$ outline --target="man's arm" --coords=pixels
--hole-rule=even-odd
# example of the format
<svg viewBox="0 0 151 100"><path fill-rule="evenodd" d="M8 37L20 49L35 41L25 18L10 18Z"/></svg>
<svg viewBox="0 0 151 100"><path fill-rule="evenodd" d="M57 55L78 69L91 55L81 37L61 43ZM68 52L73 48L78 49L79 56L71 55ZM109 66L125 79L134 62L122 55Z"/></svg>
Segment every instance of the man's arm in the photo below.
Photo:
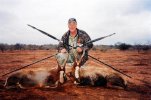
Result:
<svg viewBox="0 0 151 100"><path fill-rule="evenodd" d="M90 37L85 31L81 30L79 31L82 33L79 38L77 42L78 42L78 45L84 44L92 39ZM82 47L77 47L77 51L82 52L84 48L87 52L88 51L94 46L92 45L94 44L90 43L86 45L83 46L85 47L80 48Z"/></svg>
<svg viewBox="0 0 151 100"><path fill-rule="evenodd" d="M84 41L85 43L91 40L90 36L85 32L84 37L85 40ZM89 50L93 47L93 43L90 43L86 45L83 47L87 49L85 50Z"/></svg>

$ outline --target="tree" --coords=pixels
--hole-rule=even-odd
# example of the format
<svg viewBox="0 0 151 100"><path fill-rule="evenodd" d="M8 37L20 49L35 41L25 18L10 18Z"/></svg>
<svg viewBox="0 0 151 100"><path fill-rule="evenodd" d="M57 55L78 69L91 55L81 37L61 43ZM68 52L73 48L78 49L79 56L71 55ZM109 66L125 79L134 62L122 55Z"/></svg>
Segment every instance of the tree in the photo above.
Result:
<svg viewBox="0 0 151 100"><path fill-rule="evenodd" d="M5 49L5 44L0 43L2 44L0 44L0 49L2 53L4 52L6 48Z"/></svg>
<svg viewBox="0 0 151 100"><path fill-rule="evenodd" d="M121 43L119 42L115 44L115 47L121 50L127 50L132 46L130 45L125 43Z"/></svg>
<svg viewBox="0 0 151 100"><path fill-rule="evenodd" d="M20 44L18 43L14 45L15 50L20 50L24 47Z"/></svg>

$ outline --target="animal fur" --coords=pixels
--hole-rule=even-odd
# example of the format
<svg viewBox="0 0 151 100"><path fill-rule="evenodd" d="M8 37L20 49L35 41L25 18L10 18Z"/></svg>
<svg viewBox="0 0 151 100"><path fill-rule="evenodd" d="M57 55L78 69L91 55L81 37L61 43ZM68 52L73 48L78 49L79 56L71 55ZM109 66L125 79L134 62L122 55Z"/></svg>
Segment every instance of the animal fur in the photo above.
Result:
<svg viewBox="0 0 151 100"><path fill-rule="evenodd" d="M30 87L36 86L41 87L53 85L57 83L59 78L58 72L57 68L52 68L54 69L46 70L43 69L39 70L34 70L22 71L15 73L11 75L6 79L5 86L6 88L18 86L21 88ZM119 74L107 68L98 67L94 66L84 66L86 67L81 67L79 73L80 71L80 84L78 85L83 85L100 86L119 87L126 88L127 84L127 81ZM69 77L74 77L74 75L73 71L71 67L66 66L66 70L65 70L68 75L70 73L73 74ZM65 80L67 79L67 76L64 76Z"/></svg>
<svg viewBox="0 0 151 100"><path fill-rule="evenodd" d="M20 88L31 87L35 86L42 87L46 85L48 85L55 84L55 83L58 79L58 73L56 68L50 70L49 71L47 70L33 70L23 71L17 72L9 76L6 80L4 87L9 88L10 88L14 87L19 86Z"/></svg>
<svg viewBox="0 0 151 100"><path fill-rule="evenodd" d="M99 86L105 86L109 87L124 88L124 90L127 86L127 82L126 79L125 79L118 73L110 69L102 67L90 66L84 66L86 67L81 67L79 72L80 78L80 85L84 85ZM74 78L74 70L72 70L72 75Z"/></svg>

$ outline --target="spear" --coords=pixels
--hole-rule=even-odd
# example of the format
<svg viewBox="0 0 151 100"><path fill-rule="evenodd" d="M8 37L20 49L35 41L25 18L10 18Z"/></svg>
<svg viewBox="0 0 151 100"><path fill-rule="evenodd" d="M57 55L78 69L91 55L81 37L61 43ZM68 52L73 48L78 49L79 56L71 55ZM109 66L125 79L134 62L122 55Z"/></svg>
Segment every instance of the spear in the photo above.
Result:
<svg viewBox="0 0 151 100"><path fill-rule="evenodd" d="M118 72L123 75L127 77L132 78L132 77L122 72L110 65L100 60L99 60L96 58L90 55L88 55L89 57L105 65Z"/></svg>
<svg viewBox="0 0 151 100"><path fill-rule="evenodd" d="M20 68L14 70L0 76L1 77L2 77L17 71L23 69L27 67L35 64L47 59L52 57L56 55L56 54L52 55L51 55L42 59L35 61L32 63L25 65Z"/></svg>
<svg viewBox="0 0 151 100"><path fill-rule="evenodd" d="M111 36L117 33L112 33L114 34L109 34L109 35L97 38L93 40L91 40L83 44L82 44L79 46L74 47L74 48L81 47L82 47L89 44L103 39ZM54 36L46 32L35 27L31 25L27 24L28 26L33 28L34 29L35 29L44 34L52 38L53 39L57 40L58 42L62 42L62 43L64 42ZM71 47L72 47L72 46L68 44L64 44Z"/></svg>
<svg viewBox="0 0 151 100"><path fill-rule="evenodd" d="M84 44L83 45L83 46L88 44L91 43L98 41L111 36L117 34L115 33L111 34L109 34L109 35L97 38L93 40L91 40L87 42Z"/></svg>
<svg viewBox="0 0 151 100"><path fill-rule="evenodd" d="M117 33L112 33L114 34L109 34L109 35L97 38L93 40L91 40L79 46L76 47L81 47L89 44L103 39L111 36ZM132 77L130 76L129 76L124 73L123 73L110 65L103 62L89 55L88 56L90 57L95 60L96 60L105 65L120 73L130 78ZM60 42L61 41L62 43L62 41L53 36L48 33L41 30L33 26L28 24L28 26L29 26L35 29L48 36ZM70 45L69 45L69 46L73 47ZM66 45L68 45L67 43Z"/></svg>
<svg viewBox="0 0 151 100"><path fill-rule="evenodd" d="M60 42L61 40L57 38L50 34L48 34L48 33L41 30L31 25L27 24L28 26L33 28L34 29L35 29L44 34Z"/></svg>
<svg viewBox="0 0 151 100"><path fill-rule="evenodd" d="M132 77L122 72L110 65L95 58L95 57L88 55L88 56L97 61L107 66L120 73L130 78L132 78ZM93 40L91 40L79 46L76 47L80 47L90 44L88 43L92 43L103 39L111 36L117 34L115 33L111 34L110 34L106 36L97 38ZM54 36L49 34L49 33L43 31L31 25L27 24L28 26L32 27L32 28L37 30L42 33L58 41L58 42L62 42L62 43L64 42ZM140 81L144 83L146 83L144 81L137 79L135 79ZM72 46L68 44L64 44L71 47L72 47ZM76 48L75 46L74 48ZM134 78L133 77L133 79L134 79Z"/></svg>

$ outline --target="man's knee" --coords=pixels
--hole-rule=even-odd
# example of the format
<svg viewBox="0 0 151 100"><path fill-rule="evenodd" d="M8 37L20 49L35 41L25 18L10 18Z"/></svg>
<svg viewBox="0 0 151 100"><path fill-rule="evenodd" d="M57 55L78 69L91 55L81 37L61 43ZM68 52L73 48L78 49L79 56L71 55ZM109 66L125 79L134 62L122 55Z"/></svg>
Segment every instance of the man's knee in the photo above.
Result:
<svg viewBox="0 0 151 100"><path fill-rule="evenodd" d="M61 65L65 63L65 62L68 58L68 54L66 53L58 53L56 56L57 62Z"/></svg>

